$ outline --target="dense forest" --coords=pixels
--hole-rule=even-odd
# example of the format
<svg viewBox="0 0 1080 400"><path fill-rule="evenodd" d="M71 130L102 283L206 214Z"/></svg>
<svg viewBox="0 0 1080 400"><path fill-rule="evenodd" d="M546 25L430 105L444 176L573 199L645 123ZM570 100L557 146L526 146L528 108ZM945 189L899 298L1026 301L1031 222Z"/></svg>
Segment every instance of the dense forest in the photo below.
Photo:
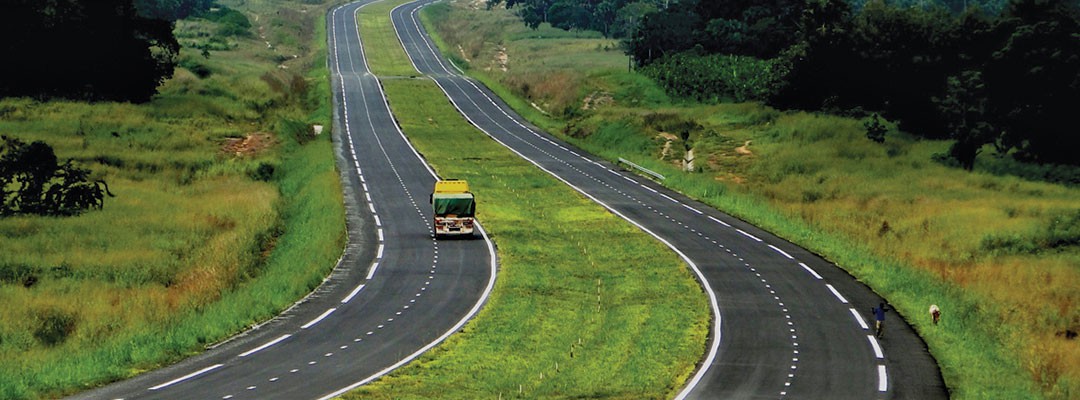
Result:
<svg viewBox="0 0 1080 400"><path fill-rule="evenodd" d="M1080 143L1070 115L1080 103L1080 2L1073 0L765 0L761 1L651 0L489 0L489 6L504 5L515 10L531 27L546 22L565 29L594 29L612 37L621 37L640 71L654 78L674 94L702 101L757 100L779 107L837 112L856 116L876 113L899 124L905 131L931 138L950 138L956 141L944 159L970 170L977 155L988 146L998 155L1009 155L1026 162L1080 165L1073 151Z"/></svg>
<svg viewBox="0 0 1080 400"><path fill-rule="evenodd" d="M0 65L0 96L26 96L42 98L54 97L86 100L145 101L154 95L159 84L172 75L180 47L173 34L174 21L208 9L211 0L57 0L53 1L7 0L0 15L0 36L6 38L0 45L6 61Z"/></svg>

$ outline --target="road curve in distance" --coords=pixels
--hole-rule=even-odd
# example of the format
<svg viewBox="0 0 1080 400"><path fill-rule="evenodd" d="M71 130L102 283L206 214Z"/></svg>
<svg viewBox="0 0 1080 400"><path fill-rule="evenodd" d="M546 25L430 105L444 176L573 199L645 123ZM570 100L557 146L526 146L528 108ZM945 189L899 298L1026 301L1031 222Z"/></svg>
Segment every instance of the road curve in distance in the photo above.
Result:
<svg viewBox="0 0 1080 400"><path fill-rule="evenodd" d="M335 108L334 133L336 155L344 186L349 240L344 256L330 276L316 291L276 318L231 339L202 354L161 369L71 397L79 399L317 399L332 396L388 373L444 340L476 313L494 284L496 264L493 246L484 233L473 240L437 240L432 233L432 216L428 201L436 176L406 140L395 123L376 77L369 72L360 43L356 14L369 0L334 7L328 14L329 59Z"/></svg>
<svg viewBox="0 0 1080 400"><path fill-rule="evenodd" d="M888 334L879 340L872 335L870 309L885 300L839 268L820 257L771 234L587 154L529 124L483 85L469 78L438 51L417 18L417 10L432 1L424 0L402 5L390 13L401 43L418 71L434 80L466 119L502 145L674 249L696 273L713 305L713 325L707 352L699 368L676 397L680 399L745 398L840 399L941 399L949 397L936 363L914 330L894 313L888 322Z"/></svg>

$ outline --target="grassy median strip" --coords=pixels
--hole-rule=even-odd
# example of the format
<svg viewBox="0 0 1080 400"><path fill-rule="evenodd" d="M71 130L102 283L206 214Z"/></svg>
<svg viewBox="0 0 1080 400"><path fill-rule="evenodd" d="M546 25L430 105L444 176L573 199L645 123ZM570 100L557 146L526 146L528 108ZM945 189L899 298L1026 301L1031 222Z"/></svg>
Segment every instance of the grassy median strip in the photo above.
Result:
<svg viewBox="0 0 1080 400"><path fill-rule="evenodd" d="M385 81L384 85L393 110L409 138L441 176L468 180L478 199L478 216L497 244L501 268L497 286L488 304L463 331L414 363L373 384L345 396L349 398L546 398L550 397L669 398L691 373L704 350L710 316L704 294L681 260L661 244L517 156L467 124L432 81L423 79Z"/></svg>
<svg viewBox="0 0 1080 400"><path fill-rule="evenodd" d="M372 73L382 77L393 76L415 76L419 74L405 55L400 42L395 33L389 14L392 9L411 0L384 0L360 7L358 15L360 33L365 55Z"/></svg>

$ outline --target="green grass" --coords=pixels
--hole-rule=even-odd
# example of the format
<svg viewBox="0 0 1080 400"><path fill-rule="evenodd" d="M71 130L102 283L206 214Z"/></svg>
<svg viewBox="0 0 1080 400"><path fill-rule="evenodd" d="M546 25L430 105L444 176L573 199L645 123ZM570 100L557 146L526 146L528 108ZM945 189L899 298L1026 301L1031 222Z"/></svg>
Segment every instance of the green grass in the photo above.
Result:
<svg viewBox="0 0 1080 400"><path fill-rule="evenodd" d="M409 2L409 0L386 0L363 6L358 14L359 28L365 55L368 61L368 66L374 74L385 77L392 76L415 76L419 74L409 61L396 35L392 24L388 16L391 10L401 4Z"/></svg>
<svg viewBox="0 0 1080 400"><path fill-rule="evenodd" d="M422 15L430 30L443 38L436 41L446 53L478 43L498 43L513 58L540 60L556 54L575 69L554 68L555 63L512 67L506 73L477 67L495 55L494 46L481 47L468 71L489 86L517 111L541 127L611 161L621 156L668 176L664 184L763 227L833 260L890 300L926 340L939 363L952 395L958 398L1070 398L1080 391L1080 349L1062 333L1080 329L1077 289L1080 285L1080 249L1077 245L1078 188L1023 179L1002 170L1015 167L983 155L973 174L936 164L931 158L947 149L948 142L916 140L894 130L881 146L866 139L859 120L774 110L755 104L700 105L666 98L652 83L594 60L604 55L603 40L581 38L579 46L566 46L565 39L524 42L529 32L506 11L490 12L437 4ZM675 139L666 153L663 134L679 120L699 125L692 136L698 163L695 173L681 172L682 140ZM534 85L550 82L585 82L584 87L544 114L531 105L559 95L538 95ZM585 97L597 91L609 93L613 102L596 109L581 110ZM1070 171L1024 166L1019 176L1059 178ZM945 322L938 326L929 325L924 311L933 302L944 308ZM735 149L750 140L751 155L741 155ZM597 49L587 57L566 48Z"/></svg>
<svg viewBox="0 0 1080 400"><path fill-rule="evenodd" d="M349 394L345 398L592 398L669 398L692 372L704 349L710 318L704 294L680 259L656 241L586 199L472 128L456 111L437 87L429 80L390 80L383 82L395 115L410 139L441 176L467 179L478 200L478 216L498 246L501 268L493 295L482 311L460 333L410 365Z"/></svg>
<svg viewBox="0 0 1080 400"><path fill-rule="evenodd" d="M200 78L185 67L161 87L161 94L148 104L41 102L23 99L0 99L0 132L28 140L43 140L55 146L60 159L71 158L94 170L94 178L105 178L117 197L106 199L104 209L69 218L19 217L0 219L0 300L5 306L0 314L0 399L54 397L138 373L201 351L205 347L272 316L314 288L334 264L344 244L344 212L328 134L301 146L284 121L330 124L325 50L320 8L310 7L312 18L302 19L299 12L281 14L274 26L308 25L312 32L299 47L308 46L320 55L291 58L285 64L299 73L282 72L278 50L293 53L294 48L267 49L260 40L236 38L206 59L185 46L181 56L188 66L203 65L211 74ZM238 157L220 152L224 141L254 132L274 132L275 144L257 155ZM248 1L246 12L273 13L280 1ZM184 21L179 32L213 30L206 21ZM255 173L265 164L275 168L269 181ZM205 36L181 34L181 42L188 47Z"/></svg>

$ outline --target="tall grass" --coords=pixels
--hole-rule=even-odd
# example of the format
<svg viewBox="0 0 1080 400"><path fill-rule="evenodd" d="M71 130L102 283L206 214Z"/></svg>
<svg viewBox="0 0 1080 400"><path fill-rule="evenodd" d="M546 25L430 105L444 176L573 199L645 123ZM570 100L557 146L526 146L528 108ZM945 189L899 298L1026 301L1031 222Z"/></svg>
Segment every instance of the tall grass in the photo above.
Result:
<svg viewBox="0 0 1080 400"><path fill-rule="evenodd" d="M479 200L478 216L498 246L501 269L494 293L482 312L459 333L409 366L345 396L349 398L593 398L669 398L694 369L703 352L709 325L709 313L703 292L679 258L651 238L586 199L472 128L452 107L440 90L429 80L390 80L383 82L395 114L411 141L442 176L466 179Z"/></svg>
<svg viewBox="0 0 1080 400"><path fill-rule="evenodd" d="M220 152L224 139L281 128L276 121L290 119L329 124L328 84L318 81L323 96L307 91L304 84L276 87L261 76L281 71L277 56L260 41L229 37L232 44L204 59L186 46L182 52L188 66L201 65L210 73L202 78L185 68L162 86L161 95L148 104L45 102L22 99L0 100L0 132L55 145L60 158L72 158L95 171L95 178L104 178L118 197L106 199L104 209L69 218L19 217L0 220L0 330L0 399L52 397L131 375L200 351L204 347L272 316L315 287L340 254L344 238L344 214L328 135L301 146L293 135L278 134L272 148L252 156L238 157ZM283 2L248 2L247 13L266 13ZM328 72L322 67L300 81L326 80ZM208 22L188 21L179 28L208 29ZM314 28L323 26L317 17L293 21ZM322 41L303 45L325 53ZM321 9L312 7L312 16L322 15ZM293 66L307 62L305 58L296 58Z"/></svg>
<svg viewBox="0 0 1080 400"><path fill-rule="evenodd" d="M666 101L651 90L634 89L625 97L612 89L614 103L593 110L545 115L535 110L517 82L507 82L507 74L472 67L469 71L498 93L530 120L588 150L612 160L623 157L668 176L665 184L777 233L833 260L889 299L925 339L939 362L952 395L958 398L1070 398L1080 391L1080 350L1067 334L1080 330L1080 269L1080 247L1077 242L1080 191L1076 187L1029 180L1017 176L1045 175L1056 181L1072 182L1062 171L1025 167L1019 175L1002 171L1004 163L987 160L971 174L932 162L934 155L946 151L949 142L915 140L893 129L883 145L867 140L859 120L803 113L784 113L754 104L699 105ZM447 41L439 46L451 53L459 43L452 39L476 32L490 35L461 40L502 43L510 54L525 53L529 59L560 54L572 65L577 55L565 52L559 40L522 45L513 40L524 28L506 21L509 15L443 5L424 19ZM591 78L589 85L611 88L629 80L637 89L650 84L627 79L615 69L589 68L586 61L573 71L533 69L538 81L574 74ZM681 147L684 143L657 120L691 121L691 139L697 160L695 172L683 173ZM929 325L925 309L934 302L946 313L942 325ZM749 153L737 151L750 140ZM677 151L664 151L668 143Z"/></svg>

